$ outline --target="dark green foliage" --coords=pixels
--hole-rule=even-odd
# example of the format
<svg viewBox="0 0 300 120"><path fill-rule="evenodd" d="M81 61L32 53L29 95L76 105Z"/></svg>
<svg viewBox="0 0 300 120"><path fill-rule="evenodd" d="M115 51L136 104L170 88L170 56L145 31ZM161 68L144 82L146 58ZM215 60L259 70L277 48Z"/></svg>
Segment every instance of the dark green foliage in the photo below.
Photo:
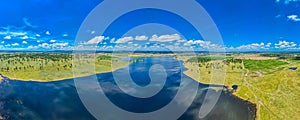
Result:
<svg viewBox="0 0 300 120"><path fill-rule="evenodd" d="M229 56L224 56L226 57L222 56L199 56L197 57L193 57L187 60L187 62L196 62L203 63L208 62L214 60L223 60L223 62L227 64L230 63L240 63L243 61L239 59L234 59L233 57Z"/></svg>
<svg viewBox="0 0 300 120"><path fill-rule="evenodd" d="M263 70L272 69L278 67L282 65L284 65L288 64L287 62L278 60L244 60L244 64L247 69L252 70Z"/></svg>
<svg viewBox="0 0 300 120"><path fill-rule="evenodd" d="M110 60L114 57L110 56L103 55L96 57L101 60Z"/></svg>
<svg viewBox="0 0 300 120"><path fill-rule="evenodd" d="M300 57L294 57L293 60L300 60Z"/></svg>

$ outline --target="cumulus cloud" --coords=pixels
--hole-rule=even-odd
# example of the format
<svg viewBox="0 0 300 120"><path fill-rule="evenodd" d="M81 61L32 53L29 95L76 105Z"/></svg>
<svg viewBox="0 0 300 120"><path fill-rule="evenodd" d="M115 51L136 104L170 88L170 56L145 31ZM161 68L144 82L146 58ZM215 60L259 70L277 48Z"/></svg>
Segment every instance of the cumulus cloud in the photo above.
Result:
<svg viewBox="0 0 300 120"><path fill-rule="evenodd" d="M57 41L55 40L50 40L49 42L53 43Z"/></svg>
<svg viewBox="0 0 300 120"><path fill-rule="evenodd" d="M50 45L47 43L41 43L43 44L38 44L38 47L46 48L50 48Z"/></svg>
<svg viewBox="0 0 300 120"><path fill-rule="evenodd" d="M153 35L150 39L150 41L165 42L169 42L176 41L181 39L181 36L178 34L167 35L163 35L159 36L155 34L156 35Z"/></svg>
<svg viewBox="0 0 300 120"><path fill-rule="evenodd" d="M61 36L66 37L68 36L68 34L64 34Z"/></svg>
<svg viewBox="0 0 300 120"><path fill-rule="evenodd" d="M10 44L6 44L5 47L10 47L12 45Z"/></svg>
<svg viewBox="0 0 300 120"><path fill-rule="evenodd" d="M95 36L95 37L88 41L86 44L97 44L103 41L105 38L104 36Z"/></svg>
<svg viewBox="0 0 300 120"><path fill-rule="evenodd" d="M27 35L20 38L24 40L25 39L29 39L29 37Z"/></svg>
<svg viewBox="0 0 300 120"><path fill-rule="evenodd" d="M50 31L46 31L45 35L46 34L47 35L51 35Z"/></svg>
<svg viewBox="0 0 300 120"><path fill-rule="evenodd" d="M265 48L265 44L263 43L251 43L253 44L243 45L240 46L236 48L239 50L255 50L264 49Z"/></svg>
<svg viewBox="0 0 300 120"><path fill-rule="evenodd" d="M29 42L26 41L22 41L22 44L27 44Z"/></svg>
<svg viewBox="0 0 300 120"><path fill-rule="evenodd" d="M287 16L288 19L293 21L300 22L300 17L299 19L298 15L291 15Z"/></svg>
<svg viewBox="0 0 300 120"><path fill-rule="evenodd" d="M178 40L175 42L183 43L184 42L188 42L185 40Z"/></svg>
<svg viewBox="0 0 300 120"><path fill-rule="evenodd" d="M19 46L19 44L17 43L13 43L12 46Z"/></svg>
<svg viewBox="0 0 300 120"><path fill-rule="evenodd" d="M26 48L31 49L37 49L41 48L46 49L63 49L72 48L71 45L70 47L68 42L64 42L62 43L51 43L53 44L49 43L42 43L35 46L34 45L30 45Z"/></svg>
<svg viewBox="0 0 300 120"><path fill-rule="evenodd" d="M126 43L130 41L134 40L132 36L128 36L130 37L124 37L119 39L114 43Z"/></svg>
<svg viewBox="0 0 300 120"><path fill-rule="evenodd" d="M299 45L294 42L290 42L285 40L282 40L277 43L273 44L269 42L267 43L262 43L264 42L259 43L255 43L244 45L243 45L236 47L228 47L225 49L232 50L259 50L257 51L262 50L269 50L276 49L283 50L298 49L297 47L300 46L300 43Z"/></svg>
<svg viewBox="0 0 300 120"><path fill-rule="evenodd" d="M49 45L56 48L58 48L56 47L61 48L69 46L69 43L65 42L66 43L57 43L51 44Z"/></svg>
<svg viewBox="0 0 300 120"><path fill-rule="evenodd" d="M110 41L110 43L114 43L116 39L114 38L113 37Z"/></svg>
<svg viewBox="0 0 300 120"><path fill-rule="evenodd" d="M2 39L11 39L11 36L6 36Z"/></svg>
<svg viewBox="0 0 300 120"><path fill-rule="evenodd" d="M255 43L244 45L239 46L235 48L233 47L228 48L228 49L233 50L267 50L272 48L272 43L268 42L270 43L266 43L262 42L260 43Z"/></svg>
<svg viewBox="0 0 300 120"><path fill-rule="evenodd" d="M197 45L201 47L201 48L208 49L220 49L224 48L220 45L214 44L209 41L199 40L190 40L186 42L185 41L184 46L189 46L194 47L191 45Z"/></svg>
<svg viewBox="0 0 300 120"><path fill-rule="evenodd" d="M273 43L268 42L270 43L267 43L265 47L270 48L272 44Z"/></svg>
<svg viewBox="0 0 300 120"><path fill-rule="evenodd" d="M283 2L285 4L289 4L293 2L300 2L300 0L276 0L277 3Z"/></svg>
<svg viewBox="0 0 300 120"><path fill-rule="evenodd" d="M28 49L37 49L39 47L37 46L30 45L29 44Z"/></svg>
<svg viewBox="0 0 300 120"><path fill-rule="evenodd" d="M144 36L137 36L136 35L135 40L142 40L140 41L144 40L148 40L148 37L143 35Z"/></svg>
<svg viewBox="0 0 300 120"><path fill-rule="evenodd" d="M275 44L275 48L280 49L291 49L296 48L297 44L293 42L289 42L284 40L285 41L278 41L280 42Z"/></svg>
<svg viewBox="0 0 300 120"><path fill-rule="evenodd" d="M19 31L12 31L7 33L9 33L9 34L15 37L20 36L24 36L28 34L27 32Z"/></svg>

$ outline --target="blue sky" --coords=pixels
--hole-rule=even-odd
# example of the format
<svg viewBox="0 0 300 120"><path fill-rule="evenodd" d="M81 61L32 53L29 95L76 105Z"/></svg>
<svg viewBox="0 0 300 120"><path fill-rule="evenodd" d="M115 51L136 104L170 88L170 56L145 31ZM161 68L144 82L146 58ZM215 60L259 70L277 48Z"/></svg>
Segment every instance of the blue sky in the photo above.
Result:
<svg viewBox="0 0 300 120"><path fill-rule="evenodd" d="M146 9L126 14L115 21L103 35L97 34L97 31L89 30L91 37L83 43L81 43L84 49L92 48L97 45L100 50L109 50L116 47L125 48L130 48L132 47L142 49L156 50L166 46L170 47L183 48L187 47L202 50L209 47L216 48L224 48L228 50L246 50L300 50L300 0L209 0L198 0L197 2L203 6L213 19L221 34L225 45L219 45L203 39L186 21L173 14L163 11L151 9ZM75 36L82 22L93 8L102 2L101 0L9 0L1 1L0 8L0 50L53 50L59 49L68 50L73 48ZM138 29L129 31L140 24L146 23L157 23L170 26L178 31L170 30L165 26L154 25L141 27ZM175 2L169 4L177 4Z"/></svg>

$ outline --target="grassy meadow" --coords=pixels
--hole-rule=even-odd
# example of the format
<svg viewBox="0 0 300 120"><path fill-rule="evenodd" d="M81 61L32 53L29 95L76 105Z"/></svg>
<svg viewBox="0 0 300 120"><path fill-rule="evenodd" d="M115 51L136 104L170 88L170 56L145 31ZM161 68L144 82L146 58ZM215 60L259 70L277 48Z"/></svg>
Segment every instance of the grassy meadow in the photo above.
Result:
<svg viewBox="0 0 300 120"><path fill-rule="evenodd" d="M243 99L251 102L256 104L257 108L257 120L270 120L277 119L275 120L286 119L300 119L299 113L300 111L299 107L300 101L300 73L299 69L295 70L291 70L290 68L300 68L300 60L297 59L297 55L272 54L268 55L262 54L263 55L255 54L249 54L249 56L242 54L244 55L236 55L228 57L223 57L225 61L216 60L212 59L204 62L202 58L207 58L202 56L197 57L199 62L194 61L196 57L191 57L183 56L178 58L185 61L185 66L189 69L184 73L202 83L211 84L223 84L230 87L233 85L238 85L238 89L236 91L232 91L235 95ZM215 76L220 75L218 74L225 75L220 72L225 72L226 76L225 81L219 80L211 80L213 71L217 73L213 75ZM216 64L217 62L220 67L218 69L210 64Z"/></svg>
<svg viewBox="0 0 300 120"><path fill-rule="evenodd" d="M74 78L72 68L77 66L73 66L73 57L71 53L2 53L0 56L0 74L1 74L12 79L22 80L29 81L37 81L44 82L61 80L70 78ZM91 54L83 53L80 60L78 60L77 65L82 66L82 68L80 71L76 71L76 77L83 76L91 75L97 73L111 72L112 71L125 66L128 65L128 62L119 61L118 58L113 57L107 54L96 54L96 58ZM90 69L93 69L92 73ZM111 66L113 62L113 67Z"/></svg>

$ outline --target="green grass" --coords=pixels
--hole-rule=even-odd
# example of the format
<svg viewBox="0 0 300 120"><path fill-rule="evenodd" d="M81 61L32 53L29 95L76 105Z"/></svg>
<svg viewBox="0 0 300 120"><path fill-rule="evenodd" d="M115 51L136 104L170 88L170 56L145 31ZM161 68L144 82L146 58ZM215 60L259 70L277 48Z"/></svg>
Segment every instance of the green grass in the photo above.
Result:
<svg viewBox="0 0 300 120"><path fill-rule="evenodd" d="M101 56L97 56L97 58L103 60L103 59L106 60L110 60L114 57L106 55L105 55L99 55Z"/></svg>
<svg viewBox="0 0 300 120"><path fill-rule="evenodd" d="M291 67L296 67L300 68L300 62L295 60L287 59L285 61L281 60L243 60L244 65L246 69L239 69L241 63L232 61L227 65L225 85L230 86L233 84L240 86L237 91L233 93L237 96L243 99L251 102L256 104L258 109L257 114L257 120L279 120L284 119L299 120L300 118L299 112L300 112L299 106L300 102L300 70L293 71L288 69ZM188 63L188 61L185 65L188 69L193 69L193 71L187 74L191 77L201 82L209 83L210 75L206 73L212 68L208 67L205 67L208 63L204 63L204 64L205 66L199 67L200 71L201 79L199 80L192 74L200 74L195 72L197 69L196 65L198 64L194 62ZM262 73L262 76L252 76L248 74L255 74L258 72ZM203 64L203 63L198 63L199 64Z"/></svg>
<svg viewBox="0 0 300 120"><path fill-rule="evenodd" d="M213 55L211 56L201 56L193 57L187 60L187 62L207 62L215 60L233 60L233 57L231 56L225 56Z"/></svg>
<svg viewBox="0 0 300 120"><path fill-rule="evenodd" d="M255 71L262 71L273 70L277 70L277 68L283 65L285 65L289 64L288 62L277 60L243 60L246 70L247 69Z"/></svg>
<svg viewBox="0 0 300 120"><path fill-rule="evenodd" d="M80 76L84 76L91 75L97 73L109 72L122 67L126 66L129 62L118 61L118 58L114 58L109 55L97 55L95 60L93 54L87 54L85 53L81 55L80 59L78 59L77 64L73 65L73 56L68 53L12 53L8 54L1 54L0 59L0 73L12 79L23 80L45 81L53 81L65 79L74 77L73 72L73 67L78 66L82 67L82 69L78 69L75 76L79 77ZM113 69L112 67L112 63L114 64Z"/></svg>
<svg viewBox="0 0 300 120"><path fill-rule="evenodd" d="M298 91L300 90L300 77L299 70L295 71L292 71L287 68L292 67L299 67L300 65L299 63L289 64L290 61L287 62L278 60L244 60L245 67L251 72L256 71L265 71L269 72L260 77L253 77L247 76L244 80L246 84L241 85L240 89L235 94L240 97L244 99L248 99L258 105L259 111L257 115L259 120L287 119L299 119L300 117L298 113L300 112L298 105L300 102L299 98L300 94Z"/></svg>

